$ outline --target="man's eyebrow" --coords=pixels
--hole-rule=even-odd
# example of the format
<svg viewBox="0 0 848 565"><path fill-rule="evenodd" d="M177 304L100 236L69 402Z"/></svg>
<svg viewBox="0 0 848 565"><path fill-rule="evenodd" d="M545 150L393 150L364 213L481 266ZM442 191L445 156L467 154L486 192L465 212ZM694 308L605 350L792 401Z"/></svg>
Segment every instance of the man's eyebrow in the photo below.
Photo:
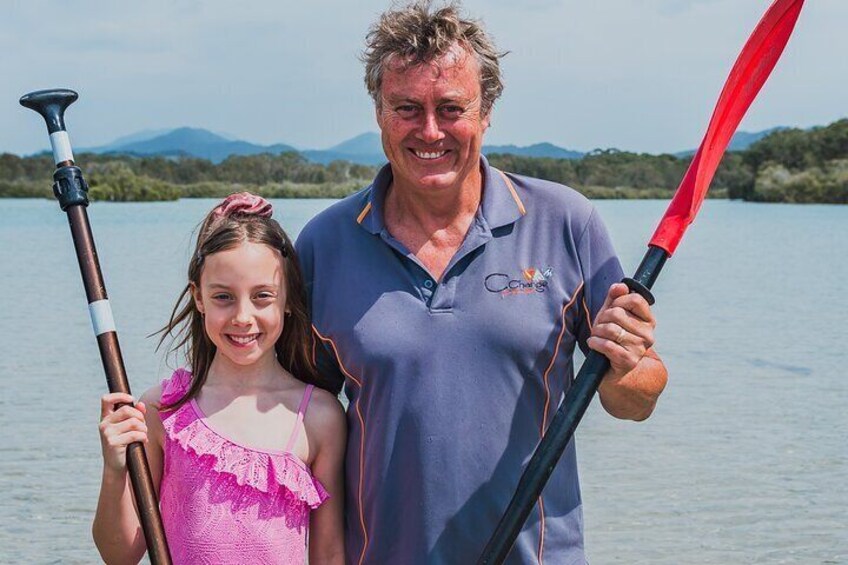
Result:
<svg viewBox="0 0 848 565"><path fill-rule="evenodd" d="M459 91L454 92L449 92L437 99L436 104L440 105L448 103L466 104L470 102L474 99L474 95L468 95ZM403 95L385 95L385 101L390 104L409 103L420 105L422 104L419 100Z"/></svg>
<svg viewBox="0 0 848 565"><path fill-rule="evenodd" d="M467 96L462 93L458 92L450 92L438 99L438 104L452 103L459 104L464 104L469 102L473 100L473 96Z"/></svg>
<svg viewBox="0 0 848 565"><path fill-rule="evenodd" d="M386 95L385 100L390 103L395 104L403 102L407 102L417 104L421 103L414 99L407 96L401 95Z"/></svg>

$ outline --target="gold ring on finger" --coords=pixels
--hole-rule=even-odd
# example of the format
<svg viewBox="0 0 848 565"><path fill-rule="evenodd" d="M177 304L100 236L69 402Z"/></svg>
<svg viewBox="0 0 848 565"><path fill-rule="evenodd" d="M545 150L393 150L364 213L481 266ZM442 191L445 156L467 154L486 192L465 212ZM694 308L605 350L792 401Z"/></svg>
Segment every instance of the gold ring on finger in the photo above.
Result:
<svg viewBox="0 0 848 565"><path fill-rule="evenodd" d="M622 344L623 340L627 333L625 329L620 327L619 328L619 332L615 340L616 343L620 345Z"/></svg>

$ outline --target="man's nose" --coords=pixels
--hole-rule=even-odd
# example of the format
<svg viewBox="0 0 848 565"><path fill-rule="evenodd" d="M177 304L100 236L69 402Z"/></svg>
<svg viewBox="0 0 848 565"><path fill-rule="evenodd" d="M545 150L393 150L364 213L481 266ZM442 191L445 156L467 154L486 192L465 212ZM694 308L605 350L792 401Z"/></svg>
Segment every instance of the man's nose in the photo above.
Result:
<svg viewBox="0 0 848 565"><path fill-rule="evenodd" d="M419 132L419 138L426 143L431 144L439 141L445 137L445 135L440 125L436 112L426 112L423 118L423 123Z"/></svg>

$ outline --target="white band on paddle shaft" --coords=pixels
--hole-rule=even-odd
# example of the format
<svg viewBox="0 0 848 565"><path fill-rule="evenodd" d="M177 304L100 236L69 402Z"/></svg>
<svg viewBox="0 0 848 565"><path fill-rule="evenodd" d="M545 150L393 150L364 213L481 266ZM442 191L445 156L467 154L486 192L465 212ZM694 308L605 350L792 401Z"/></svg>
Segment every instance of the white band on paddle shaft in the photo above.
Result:
<svg viewBox="0 0 848 565"><path fill-rule="evenodd" d="M55 165L65 161L74 161L68 134L66 131L57 131L49 135L52 148Z"/></svg>
<svg viewBox="0 0 848 565"><path fill-rule="evenodd" d="M89 311L94 332L96 336L112 331L116 331L116 328L110 304L108 299L105 299L89 303Z"/></svg>

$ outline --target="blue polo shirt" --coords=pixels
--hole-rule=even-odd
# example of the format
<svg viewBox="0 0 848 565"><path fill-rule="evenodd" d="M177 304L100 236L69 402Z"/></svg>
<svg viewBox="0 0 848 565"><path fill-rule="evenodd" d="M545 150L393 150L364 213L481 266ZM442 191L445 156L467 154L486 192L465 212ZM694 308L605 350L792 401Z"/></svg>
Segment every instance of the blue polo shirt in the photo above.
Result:
<svg viewBox="0 0 848 565"><path fill-rule="evenodd" d="M307 285L314 328L316 360L326 375L337 374L349 399L346 465L346 551L349 564L465 564L475 562L512 496L522 471L573 378L572 356L576 343L585 351L591 323L609 288L623 274L605 229L591 204L575 191L559 184L500 172L481 159L484 186L481 204L464 241L438 282L406 247L390 235L383 221L383 202L392 178L390 166L383 167L371 185L322 212L303 229L296 243ZM573 442L567 449L509 557L508 563L584 563L582 510Z"/></svg>

